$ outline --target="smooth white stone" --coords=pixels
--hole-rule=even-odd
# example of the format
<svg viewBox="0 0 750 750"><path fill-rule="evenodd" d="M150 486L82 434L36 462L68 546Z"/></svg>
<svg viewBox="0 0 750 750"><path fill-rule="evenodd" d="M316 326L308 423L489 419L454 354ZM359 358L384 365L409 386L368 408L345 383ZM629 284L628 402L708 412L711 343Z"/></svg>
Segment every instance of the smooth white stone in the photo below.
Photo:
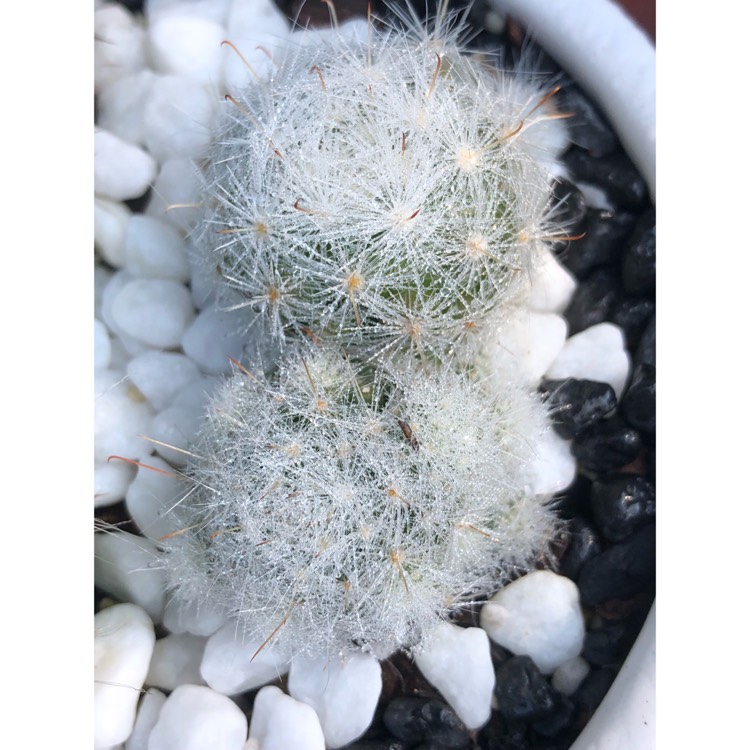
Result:
<svg viewBox="0 0 750 750"><path fill-rule="evenodd" d="M102 321L95 318L94 321L94 369L105 369L109 367L111 357L112 349L109 333L106 326Z"/></svg>
<svg viewBox="0 0 750 750"><path fill-rule="evenodd" d="M122 371L109 369L97 369L94 374L95 395L94 410L94 460L100 464L106 463L109 457L114 455L137 460L148 455L151 451L151 445L138 435L146 435L152 421L153 412L137 389L130 384Z"/></svg>
<svg viewBox="0 0 750 750"><path fill-rule="evenodd" d="M253 658L263 643L263 639L251 641L243 638L235 622L229 622L208 638L200 669L201 675L208 685L219 692L228 695L233 695L262 686L283 676L289 671L289 655L284 652L279 652L273 643L267 645Z"/></svg>
<svg viewBox="0 0 750 750"><path fill-rule="evenodd" d="M310 706L284 694L280 689L274 686L268 686L261 689L256 695L250 725L250 738L258 741L258 747L263 750L325 750L325 739L317 714Z"/></svg>
<svg viewBox="0 0 750 750"><path fill-rule="evenodd" d="M149 737L148 750L242 750L247 736L247 721L242 711L232 700L204 686L192 685L183 685L176 688L167 699L161 710L157 721Z"/></svg>
<svg viewBox="0 0 750 750"><path fill-rule="evenodd" d="M156 542L174 530L167 519L169 512L186 493L191 485L177 476L173 468L158 456L149 456L144 466L138 467L135 477L130 483L125 494L126 505L129 513L143 534Z"/></svg>
<svg viewBox="0 0 750 750"><path fill-rule="evenodd" d="M147 692L141 697L133 730L125 745L125 750L148 750L148 738L157 720L161 709L166 700L166 695L155 688L149 688Z"/></svg>
<svg viewBox="0 0 750 750"><path fill-rule="evenodd" d="M99 129L94 134L94 194L118 201L137 198L144 194L157 175L157 163L153 156L138 146L127 143L112 133Z"/></svg>
<svg viewBox="0 0 750 750"><path fill-rule="evenodd" d="M149 26L147 34L149 49L155 70L160 73L185 75L203 84L219 83L222 57L221 43L225 36L224 28L216 22L195 16L169 14L158 19Z"/></svg>
<svg viewBox="0 0 750 750"><path fill-rule="evenodd" d="M134 16L120 4L109 3L95 10L94 15L94 75L95 93L101 93L105 87L120 78L144 67L146 63L145 52L145 35Z"/></svg>
<svg viewBox="0 0 750 750"><path fill-rule="evenodd" d="M203 211L203 207L194 205L201 203L199 169L190 159L174 158L163 163L153 186L152 194L145 214L161 220L165 220L185 233L192 230L197 226Z"/></svg>
<svg viewBox="0 0 750 750"><path fill-rule="evenodd" d="M95 198L94 207L94 233L95 247L106 261L115 268L121 268L125 262L125 232L132 213L128 207L122 203L103 198Z"/></svg>
<svg viewBox="0 0 750 750"><path fill-rule="evenodd" d="M213 21L223 26L225 25L228 11L231 0L144 0L144 12L149 24L153 24L162 18L173 15L201 18Z"/></svg>
<svg viewBox="0 0 750 750"><path fill-rule="evenodd" d="M123 77L113 82L102 91L98 100L97 122L100 127L113 133L126 142L143 147L147 143L143 120L144 106L157 75L151 70L141 70L135 73Z"/></svg>
<svg viewBox="0 0 750 750"><path fill-rule="evenodd" d="M234 312L225 312L212 309L205 309L199 313L182 338L182 347L185 353L209 374L226 374L231 372L233 367L230 357L240 361L246 337L241 331L240 324L241 316Z"/></svg>
<svg viewBox="0 0 750 750"><path fill-rule="evenodd" d="M292 697L311 706L318 715L327 748L337 748L352 742L363 734L371 724L382 688L382 676L380 664L373 656L361 652L334 656L330 659L296 656L291 665L288 682L288 690Z"/></svg>
<svg viewBox="0 0 750 750"><path fill-rule="evenodd" d="M508 321L499 328L495 342L491 346L493 360L499 364L517 367L530 384L536 385L563 348L567 334L567 323L560 315L549 313L538 313L521 307L512 312Z"/></svg>
<svg viewBox="0 0 750 750"><path fill-rule="evenodd" d="M144 683L155 642L153 623L145 611L134 604L125 603L112 606L102 610L95 615L94 654L94 748L106 748L126 740L134 729L139 692Z"/></svg>
<svg viewBox="0 0 750 750"><path fill-rule="evenodd" d="M558 355L545 372L545 376L550 379L576 378L608 383L612 386L619 401L630 373L630 359L626 349L625 339L621 329L612 323L604 322L590 327L568 339Z"/></svg>
<svg viewBox="0 0 750 750"><path fill-rule="evenodd" d="M169 279L184 283L190 280L190 271L185 243L177 228L164 220L142 215L134 215L128 223L125 236L125 260L127 269L135 276L154 278Z"/></svg>
<svg viewBox="0 0 750 750"><path fill-rule="evenodd" d="M265 47L272 56L280 56L290 35L289 23L276 5L270 0L233 0L228 17L226 38L231 41L245 58L259 77L263 79L273 67L273 63L259 46ZM224 83L229 93L240 92L256 80L242 60L231 48L225 47L222 57Z"/></svg>
<svg viewBox="0 0 750 750"><path fill-rule="evenodd" d="M495 684L495 676L487 633L479 627L463 628L446 622L438 625L429 635L427 642L415 655L415 662L424 676L443 696L459 717L470 730L477 730L490 720L492 696Z"/></svg>
<svg viewBox="0 0 750 750"><path fill-rule="evenodd" d="M101 265L96 264L94 270L94 312L95 318L104 320L102 313L102 302L104 294L104 290L111 280L113 276L113 272Z"/></svg>
<svg viewBox="0 0 750 750"><path fill-rule="evenodd" d="M226 616L208 600L192 601L185 601L171 595L166 602L163 621L164 626L173 633L191 633L195 635L210 636L226 623Z"/></svg>
<svg viewBox="0 0 750 750"><path fill-rule="evenodd" d="M96 585L119 600L137 604L147 612L154 622L159 622L163 615L166 580L164 570L157 567L160 563L159 556L156 546L151 540L125 532L117 531L95 533L95 568L94 572Z"/></svg>
<svg viewBox="0 0 750 750"><path fill-rule="evenodd" d="M533 267L531 274L531 284L528 299L528 304L531 309L537 312L562 314L567 307L574 294L577 284L575 277L558 262L554 254L550 250L546 249L541 253L539 263Z"/></svg>
<svg viewBox="0 0 750 750"><path fill-rule="evenodd" d="M560 665L553 673L551 683L554 688L564 695L570 696L578 689L590 670L589 664L581 656L577 656Z"/></svg>
<svg viewBox="0 0 750 750"><path fill-rule="evenodd" d="M205 685L200 673L200 666L206 642L205 638L189 634L172 634L156 641L146 680L146 684L167 690L173 690L180 685L184 684Z"/></svg>
<svg viewBox="0 0 750 750"><path fill-rule="evenodd" d="M571 485L577 476L577 462L571 451L571 441L566 441L552 429L548 429L539 438L535 446L535 454L531 462L530 474L532 483L530 493L537 496L550 496L563 491Z"/></svg>
<svg viewBox="0 0 750 750"><path fill-rule="evenodd" d="M111 313L115 324L127 334L149 346L157 348L173 348L179 346L182 337L195 316L189 291L184 285L174 281L157 279L135 279L126 283L112 301Z"/></svg>
<svg viewBox="0 0 750 750"><path fill-rule="evenodd" d="M118 335L111 339L111 346L110 369L115 369L120 371L124 371L131 359L131 354L123 345L121 337Z"/></svg>
<svg viewBox="0 0 750 750"><path fill-rule="evenodd" d="M604 190L592 184L583 182L577 180L573 180L581 193L584 199L586 206L593 209L613 210L615 207ZM575 253L575 244L573 243L567 252Z"/></svg>
<svg viewBox="0 0 750 750"><path fill-rule="evenodd" d="M123 461L113 460L108 462L95 465L94 478L94 507L105 507L121 501L125 496L129 486L135 475L135 467Z"/></svg>
<svg viewBox="0 0 750 750"><path fill-rule="evenodd" d="M176 396L190 384L200 379L201 375L197 366L190 358L181 353L149 350L132 358L128 364L126 371L131 380L154 408L158 411L170 405Z"/></svg>
<svg viewBox="0 0 750 750"><path fill-rule="evenodd" d="M580 605L578 588L570 579L547 570L538 570L530 573L510 583L491 598L482 608L480 615L480 625L495 642L517 655L529 655L543 674L549 674L566 661L579 655L582 649L585 632L584 620Z"/></svg>
<svg viewBox="0 0 750 750"><path fill-rule="evenodd" d="M207 155L211 141L211 135L218 110L219 95L208 91L203 85L186 76L168 75L156 79L144 109L144 123L149 151L161 162L174 158L200 159Z"/></svg>
<svg viewBox="0 0 750 750"><path fill-rule="evenodd" d="M112 335L113 357L114 362L114 349L118 344L127 352L126 363L131 357L148 350L146 344L127 334L117 323L112 313L113 303L115 299L126 285L135 278L126 269L114 273L104 288L102 295L101 310L101 318L107 326Z"/></svg>

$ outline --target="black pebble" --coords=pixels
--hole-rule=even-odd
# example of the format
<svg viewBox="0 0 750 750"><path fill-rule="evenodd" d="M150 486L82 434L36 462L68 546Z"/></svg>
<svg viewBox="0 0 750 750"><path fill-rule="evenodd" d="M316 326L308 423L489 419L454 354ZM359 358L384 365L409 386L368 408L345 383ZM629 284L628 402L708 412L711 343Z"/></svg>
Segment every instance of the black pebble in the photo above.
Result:
<svg viewBox="0 0 750 750"><path fill-rule="evenodd" d="M532 723L533 730L547 739L558 735L569 726L573 717L575 710L574 705L570 699L562 695L558 695L557 703L554 710L550 715L539 721Z"/></svg>
<svg viewBox="0 0 750 750"><path fill-rule="evenodd" d="M556 496L552 502L555 511L558 516L564 519L573 519L583 516L590 516L590 504L589 499L592 480L584 474L580 473L576 477L574 483L564 491Z"/></svg>
<svg viewBox="0 0 750 750"><path fill-rule="evenodd" d="M383 739L381 740L369 740L350 744L346 746L346 750L407 750L409 745L400 741L394 740Z"/></svg>
<svg viewBox="0 0 750 750"><path fill-rule="evenodd" d="M616 137L612 130L599 111L580 90L576 85L565 85L558 95L558 109L573 116L565 121L571 142L588 153L591 157L601 157L614 152L618 145Z"/></svg>
<svg viewBox="0 0 750 750"><path fill-rule="evenodd" d="M467 746L470 739L468 730L455 713L447 704L437 700L418 697L405 696L396 698L389 703L384 712L383 721L389 732L398 739L408 743L415 743L427 741L437 743L450 750L457 750Z"/></svg>
<svg viewBox="0 0 750 750"><path fill-rule="evenodd" d="M648 193L645 181L625 154L620 152L600 158L592 158L580 148L570 148L562 158L572 173L575 181L590 183L602 189L616 206L637 211L645 207L648 199Z"/></svg>
<svg viewBox="0 0 750 750"><path fill-rule="evenodd" d="M584 236L579 239L569 242L566 251L560 254L560 261L580 282L595 268L606 265L613 265L619 262L624 244L631 233L637 217L629 212L600 209L588 209L580 231Z"/></svg>
<svg viewBox="0 0 750 750"><path fill-rule="evenodd" d="M617 405L616 393L609 384L593 381L569 378L565 380L543 380L538 390L546 396L545 402L550 412L554 429L563 439L572 439L613 411Z"/></svg>
<svg viewBox="0 0 750 750"><path fill-rule="evenodd" d="M637 297L624 297L616 303L609 319L623 330L626 340L627 348L632 351L636 349L650 317L655 311L656 304L652 299Z"/></svg>
<svg viewBox="0 0 750 750"><path fill-rule="evenodd" d="M655 584L655 524L649 524L625 541L615 545L585 563L582 567L577 581L582 603L586 606L595 606L607 600L628 598L640 593L653 593Z"/></svg>
<svg viewBox="0 0 750 750"><path fill-rule="evenodd" d="M571 445L572 453L584 468L596 473L604 473L618 469L628 464L638 456L642 448L643 442L638 431L616 416L599 422L576 437Z"/></svg>
<svg viewBox="0 0 750 750"><path fill-rule="evenodd" d="M644 331L634 358L634 366L636 367L641 364L648 364L656 367L656 317L654 313L651 317Z"/></svg>
<svg viewBox="0 0 750 750"><path fill-rule="evenodd" d="M639 296L653 296L655 292L656 278L656 248L655 225L655 212L652 207L644 213L638 220L630 237L625 246L622 261L622 278L623 286L628 293Z"/></svg>
<svg viewBox="0 0 750 750"><path fill-rule="evenodd" d="M600 704L614 681L617 674L617 669L606 667L601 669L594 669L590 671L577 690L571 697L574 704L577 708L587 716L593 714Z"/></svg>
<svg viewBox="0 0 750 750"><path fill-rule="evenodd" d="M635 641L643 624L644 619L642 613L638 612L635 616L631 616L623 620L610 623L599 629L586 632L581 656L592 666L615 666L622 662L627 655Z"/></svg>
<svg viewBox="0 0 750 750"><path fill-rule="evenodd" d="M547 681L529 656L519 655L512 658L500 665L496 672L495 696L500 714L508 720L537 721L551 716L557 707L560 695Z"/></svg>
<svg viewBox="0 0 750 750"><path fill-rule="evenodd" d="M498 711L492 711L490 722L482 729L478 736L479 747L483 750L530 750L528 725L523 722L507 720Z"/></svg>
<svg viewBox="0 0 750 750"><path fill-rule="evenodd" d="M575 581L578 577L580 571L584 564L601 553L602 546L599 535L593 526L579 518L571 521L565 532L568 537L568 545L560 560L559 567L559 573Z"/></svg>
<svg viewBox="0 0 750 750"><path fill-rule="evenodd" d="M626 420L637 429L651 435L655 434L656 424L656 396L655 367L648 364L640 364L635 370L629 387L622 399L621 412Z"/></svg>
<svg viewBox="0 0 750 750"><path fill-rule="evenodd" d="M624 540L638 528L653 520L655 513L655 489L653 484L644 477L633 474L622 474L608 477L594 482L591 491L591 504L594 521L604 537L611 541L618 542Z"/></svg>
<svg viewBox="0 0 750 750"><path fill-rule="evenodd" d="M619 275L613 270L603 268L594 271L583 281L579 283L564 314L568 324L568 336L573 335L591 326L608 320L614 308L621 296L619 281Z"/></svg>

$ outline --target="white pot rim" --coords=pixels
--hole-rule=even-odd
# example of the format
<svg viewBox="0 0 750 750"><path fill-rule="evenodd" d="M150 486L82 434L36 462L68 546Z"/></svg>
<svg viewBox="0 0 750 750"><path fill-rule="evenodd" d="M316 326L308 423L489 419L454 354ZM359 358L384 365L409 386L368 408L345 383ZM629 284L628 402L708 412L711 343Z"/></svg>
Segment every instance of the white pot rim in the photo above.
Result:
<svg viewBox="0 0 750 750"><path fill-rule="evenodd" d="M647 182L652 198L655 198L655 48L645 34L612 0L490 0L497 9L518 19L540 43L597 102L608 116L625 149ZM639 636L612 686L592 718L570 750L655 750L655 604L651 609Z"/></svg>

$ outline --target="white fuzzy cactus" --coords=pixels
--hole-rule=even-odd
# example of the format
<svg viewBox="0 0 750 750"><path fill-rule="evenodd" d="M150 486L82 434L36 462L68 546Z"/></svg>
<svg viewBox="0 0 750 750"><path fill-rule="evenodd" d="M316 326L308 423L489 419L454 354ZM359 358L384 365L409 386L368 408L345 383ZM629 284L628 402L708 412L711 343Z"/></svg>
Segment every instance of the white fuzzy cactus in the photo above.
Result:
<svg viewBox="0 0 750 750"><path fill-rule="evenodd" d="M420 366L357 366L334 349L293 349L273 381L240 371L218 391L186 474L193 485L171 515L174 531L166 540L165 564L173 594L178 600L210 602L233 617L247 636L290 651L332 655L357 646L381 655L413 644L451 608L495 591L511 572L527 567L545 549L557 521L542 499L529 496L527 467L546 417L541 403L516 382L508 382L503 400L488 397L481 385L445 367L430 375Z"/></svg>
<svg viewBox="0 0 750 750"><path fill-rule="evenodd" d="M203 197L210 211L196 242L199 260L217 282L225 306L252 309L255 322L282 344L303 329L333 338L353 351L370 354L410 349L442 358L486 321L491 311L523 290L543 239L556 231L551 219L549 164L566 143L564 130L543 87L500 73L480 58L463 54L460 25L453 28L443 11L430 32L369 28L365 39L353 39L334 32L292 47L268 77L228 97L226 117L208 165Z"/></svg>

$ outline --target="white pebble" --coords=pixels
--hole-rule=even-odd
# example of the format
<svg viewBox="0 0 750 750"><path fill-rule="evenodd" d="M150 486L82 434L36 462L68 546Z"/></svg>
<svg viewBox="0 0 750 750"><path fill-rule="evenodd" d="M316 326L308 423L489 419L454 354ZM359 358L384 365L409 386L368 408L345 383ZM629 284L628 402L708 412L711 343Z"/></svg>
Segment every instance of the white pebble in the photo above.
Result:
<svg viewBox="0 0 750 750"><path fill-rule="evenodd" d="M135 279L125 284L112 301L111 314L115 324L128 335L149 346L157 348L173 348L179 346L182 336L194 317L194 311L189 291L184 285L174 281L158 279Z"/></svg>
<svg viewBox="0 0 750 750"><path fill-rule="evenodd" d="M166 699L166 695L155 688L149 688L147 692L142 696L139 704L134 727L132 732L125 745L125 750L148 750L148 738L152 729L156 722L161 709Z"/></svg>
<svg viewBox="0 0 750 750"><path fill-rule="evenodd" d="M580 605L578 588L570 579L547 570L537 570L509 584L492 597L481 609L480 624L494 641L517 655L529 655L543 674L549 674L566 661L579 655L582 649L585 632L583 616Z"/></svg>
<svg viewBox="0 0 750 750"><path fill-rule="evenodd" d="M311 706L317 712L327 748L337 748L352 742L363 734L371 724L382 688L382 677L380 664L373 656L362 653L351 653L343 655L336 655L329 659L297 656L291 664L287 688L292 697Z"/></svg>
<svg viewBox="0 0 750 750"><path fill-rule="evenodd" d="M201 675L208 685L217 691L227 695L232 695L260 687L285 675L289 669L289 655L278 651L272 643L265 646L255 655L264 640L250 641L242 637L235 622L228 622L208 639L200 668Z"/></svg>
<svg viewBox="0 0 750 750"><path fill-rule="evenodd" d="M415 662L426 679L437 688L459 717L470 730L475 730L487 723L491 714L491 704L495 681L495 676L487 633L480 628L464 628L445 622L440 624L430 633L425 645L415 653Z"/></svg>
<svg viewBox="0 0 750 750"><path fill-rule="evenodd" d="M102 295L101 310L101 317L114 337L112 341L114 362L114 347L118 344L130 355L126 358L129 362L130 357L148 351L148 347L142 342L125 333L117 324L112 313L113 302L122 290L134 277L128 271L124 269L114 273L104 288Z"/></svg>
<svg viewBox="0 0 750 750"><path fill-rule="evenodd" d="M625 339L621 329L612 323L604 322L590 327L568 339L559 354L546 371L545 376L550 379L576 378L608 383L612 386L618 399L621 397L630 372L630 359L626 349Z"/></svg>
<svg viewBox="0 0 750 750"><path fill-rule="evenodd" d="M194 362L183 354L175 352L165 352L150 350L132 358L127 367L127 373L131 380L156 410L161 410L170 405L176 396L191 383L201 378L200 372Z"/></svg>
<svg viewBox="0 0 750 750"><path fill-rule="evenodd" d="M198 18L204 18L215 22L223 26L225 24L229 6L233 0L144 0L144 13L150 25L162 18L172 15L185 15Z"/></svg>
<svg viewBox="0 0 750 750"><path fill-rule="evenodd" d="M148 750L237 750L242 750L247 736L247 721L242 711L232 700L204 686L192 685L183 685L176 688L167 699L161 710L157 721L149 737Z"/></svg>
<svg viewBox="0 0 750 750"><path fill-rule="evenodd" d="M200 673L200 665L206 642L205 638L188 634L172 634L156 641L146 680L146 684L167 690L173 690L181 684L188 684L201 685L205 684Z"/></svg>
<svg viewBox="0 0 750 750"><path fill-rule="evenodd" d="M127 143L112 133L99 129L94 134L94 188L97 195L118 201L137 198L144 194L157 175L157 163L153 156L137 146Z"/></svg>
<svg viewBox="0 0 750 750"><path fill-rule="evenodd" d="M280 55L290 33L289 23L272 0L234 0L229 13L227 27L227 37L237 48L245 58L259 77L263 78L273 67L273 63L260 47L264 47L271 55ZM230 93L244 90L255 78L238 55L230 48L225 48L223 56L223 76L225 85Z"/></svg>
<svg viewBox="0 0 750 750"><path fill-rule="evenodd" d="M97 463L103 464L113 455L137 460L150 454L151 445L138 435L146 435L152 421L152 411L138 390L129 383L123 371L110 369L96 369L94 375L95 394L94 411L94 458Z"/></svg>
<svg viewBox="0 0 750 750"><path fill-rule="evenodd" d="M152 195L146 210L147 215L167 221L185 233L196 227L204 209L198 205L201 201L200 194L200 180L198 167L191 160L184 158L172 158L163 163L153 187Z"/></svg>
<svg viewBox="0 0 750 750"><path fill-rule="evenodd" d="M94 748L106 748L125 741L133 731L139 694L146 676L155 641L153 623L145 611L136 605L127 603L112 606L102 610L95 615L94 662Z"/></svg>
<svg viewBox="0 0 750 750"><path fill-rule="evenodd" d="M313 708L286 695L276 686L268 686L261 689L256 695L250 725L250 738L257 740L260 750L325 750L325 740L318 716Z"/></svg>
<svg viewBox="0 0 750 750"><path fill-rule="evenodd" d="M125 76L111 83L99 96L97 122L100 127L113 133L126 142L140 146L145 146L146 136L143 119L144 106L157 75L151 70L141 70L133 74Z"/></svg>
<svg viewBox="0 0 750 750"><path fill-rule="evenodd" d="M135 467L127 462L116 460L95 465L94 480L94 507L104 507L117 503L123 499L135 474Z"/></svg>
<svg viewBox="0 0 750 750"><path fill-rule="evenodd" d="M190 485L176 475L173 468L157 456L149 456L144 466L138 467L136 475L127 488L125 498L128 511L142 533L157 542L163 537L174 530L167 518L169 512L189 489Z"/></svg>
<svg viewBox="0 0 750 750"><path fill-rule="evenodd" d="M166 603L163 621L164 626L173 633L191 633L195 635L210 636L225 624L226 618L222 612L216 608L210 601L206 599L187 601L171 596Z"/></svg>
<svg viewBox="0 0 750 750"><path fill-rule="evenodd" d="M519 308L512 313L512 317L499 329L491 350L494 361L518 368L530 384L536 384L563 348L567 334L567 323L560 315L549 313L539 313L523 308Z"/></svg>
<svg viewBox="0 0 750 750"><path fill-rule="evenodd" d="M96 585L111 595L120 600L137 604L147 612L154 622L160 622L164 607L164 593L166 582L164 571L158 567L159 557L156 546L151 540L125 532L117 531L95 533L95 566L94 573Z"/></svg>
<svg viewBox="0 0 750 750"><path fill-rule="evenodd" d="M242 356L245 337L241 332L240 323L241 318L239 312L227 312L211 309L201 311L185 333L181 341L184 352L206 372L212 374L225 374L231 372L233 367L230 357L239 360Z"/></svg>
<svg viewBox="0 0 750 750"><path fill-rule="evenodd" d="M104 294L104 290L111 280L114 274L108 269L101 265L96 264L94 270L94 313L95 317L103 320L102 309L102 302Z"/></svg>
<svg viewBox="0 0 750 750"><path fill-rule="evenodd" d="M562 314L567 307L574 294L577 284L575 277L559 263L554 254L550 250L545 249L537 265L533 267L531 274L531 284L528 299L528 304L531 309L537 312Z"/></svg>
<svg viewBox="0 0 750 750"><path fill-rule="evenodd" d="M125 261L127 269L135 276L154 278L169 279L180 282L187 282L190 277L190 272L185 244L178 230L166 221L143 215L134 215L128 223L125 236Z"/></svg>
<svg viewBox="0 0 750 750"><path fill-rule="evenodd" d="M125 233L127 225L132 213L128 207L122 203L103 198L96 198L94 204L94 234L95 246L105 261L116 268L121 268L125 262Z"/></svg>
<svg viewBox="0 0 750 750"><path fill-rule="evenodd" d="M564 695L569 696L576 692L585 678L588 674L590 670L589 664L581 656L577 656L560 665L553 673L551 683L554 688Z"/></svg>
<svg viewBox="0 0 750 750"><path fill-rule="evenodd" d="M563 491L569 487L575 479L577 474L577 463L571 449L571 441L564 440L552 429L547 429L539 438L535 445L535 453L530 465L531 486L530 491L533 496L549 496Z"/></svg>
<svg viewBox="0 0 750 750"><path fill-rule="evenodd" d="M149 151L161 162L176 157L199 159L207 154L211 141L211 134L218 110L218 94L209 92L203 85L186 76L168 75L156 79L144 109L144 123Z"/></svg>
<svg viewBox="0 0 750 750"><path fill-rule="evenodd" d="M121 4L109 3L95 10L94 15L94 74L95 92L100 93L111 82L145 67L145 37L144 32L135 19Z"/></svg>
<svg viewBox="0 0 750 750"><path fill-rule="evenodd" d="M223 27L213 21L193 16L171 14L160 18L150 25L148 31L148 41L152 60L156 71L165 74L183 74L203 84L217 84L219 80L222 55L221 43L225 35Z"/></svg>
<svg viewBox="0 0 750 750"><path fill-rule="evenodd" d="M109 367L112 350L109 334L106 325L101 321L95 318L94 321L94 369L105 369Z"/></svg>

